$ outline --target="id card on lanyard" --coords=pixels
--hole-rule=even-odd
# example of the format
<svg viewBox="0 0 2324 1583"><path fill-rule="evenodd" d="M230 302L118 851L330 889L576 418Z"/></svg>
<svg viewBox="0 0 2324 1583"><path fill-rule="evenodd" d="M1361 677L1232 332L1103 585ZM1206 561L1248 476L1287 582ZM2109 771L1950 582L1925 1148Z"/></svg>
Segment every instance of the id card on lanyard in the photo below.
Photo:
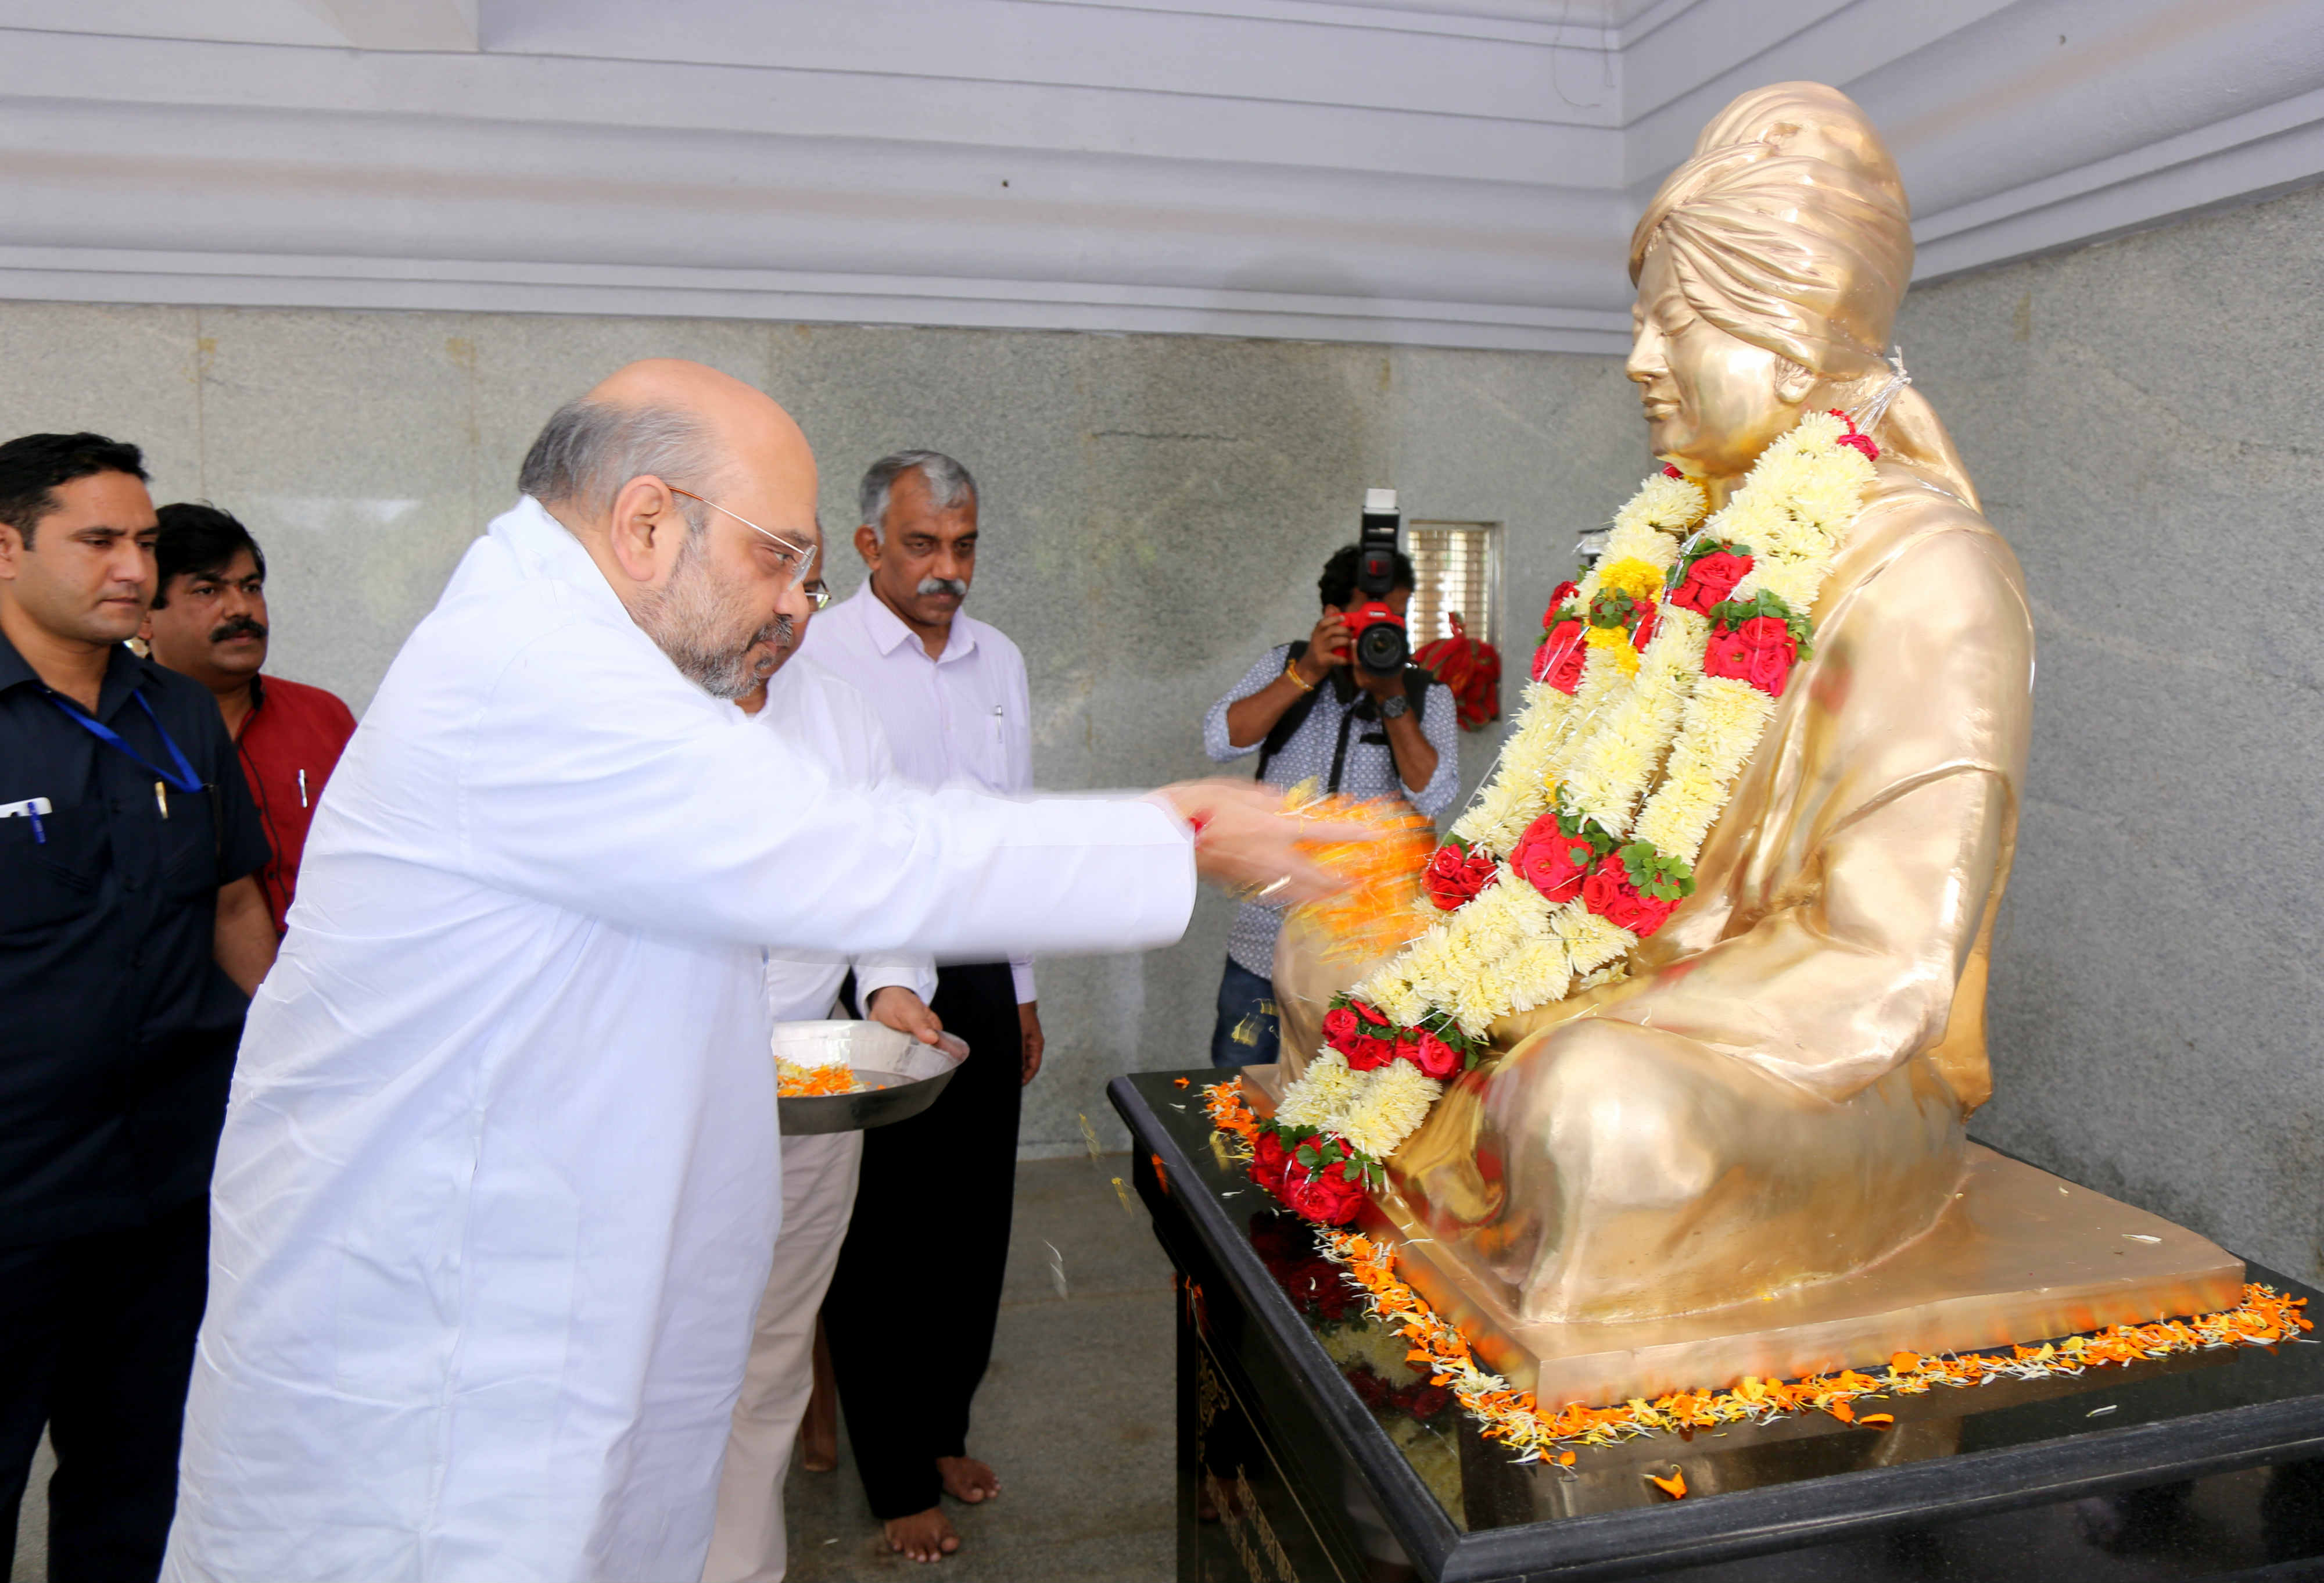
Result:
<svg viewBox="0 0 2324 1583"><path fill-rule="evenodd" d="M51 691L48 696L60 711L103 743L159 777L154 783L154 795L160 814L165 821L170 816L167 791L172 787L189 795L205 792L207 788L139 690L131 695L152 724L174 766L174 773L152 763L108 727Z"/></svg>

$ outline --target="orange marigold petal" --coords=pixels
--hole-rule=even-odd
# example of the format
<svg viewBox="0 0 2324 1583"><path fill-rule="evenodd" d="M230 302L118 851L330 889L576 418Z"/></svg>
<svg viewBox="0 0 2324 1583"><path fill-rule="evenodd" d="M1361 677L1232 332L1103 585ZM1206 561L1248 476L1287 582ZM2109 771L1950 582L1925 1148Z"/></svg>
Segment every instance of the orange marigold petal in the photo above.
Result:
<svg viewBox="0 0 2324 1583"><path fill-rule="evenodd" d="M1683 1498L1688 1494L1683 1469L1674 1465L1673 1474L1666 1478L1650 1474L1644 1475L1647 1481L1674 1498Z"/></svg>

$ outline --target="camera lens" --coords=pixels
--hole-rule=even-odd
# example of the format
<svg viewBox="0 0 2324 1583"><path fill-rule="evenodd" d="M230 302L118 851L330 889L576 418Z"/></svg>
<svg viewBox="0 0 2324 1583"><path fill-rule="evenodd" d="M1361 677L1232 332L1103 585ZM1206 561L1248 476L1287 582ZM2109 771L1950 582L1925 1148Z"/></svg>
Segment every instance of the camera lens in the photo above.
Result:
<svg viewBox="0 0 2324 1583"><path fill-rule="evenodd" d="M1359 634L1354 646L1356 659L1363 669L1376 675L1384 675L1402 670L1410 656L1406 633L1402 626L1385 621L1368 625Z"/></svg>

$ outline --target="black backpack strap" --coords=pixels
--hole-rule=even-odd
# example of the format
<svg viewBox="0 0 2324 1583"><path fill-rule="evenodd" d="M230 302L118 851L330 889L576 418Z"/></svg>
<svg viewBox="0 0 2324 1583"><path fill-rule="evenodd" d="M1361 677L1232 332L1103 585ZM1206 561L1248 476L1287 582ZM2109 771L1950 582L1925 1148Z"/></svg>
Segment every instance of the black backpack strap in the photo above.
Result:
<svg viewBox="0 0 2324 1583"><path fill-rule="evenodd" d="M1314 709L1321 687L1310 690L1286 708L1264 737L1260 745L1255 779L1264 781L1271 760L1278 754L1305 722ZM1308 646L1305 638L1290 643L1286 658L1286 667L1303 656Z"/></svg>
<svg viewBox="0 0 2324 1583"><path fill-rule="evenodd" d="M1402 677L1405 694L1415 725L1420 724L1425 717L1427 690L1437 679L1433 672L1421 666L1406 665Z"/></svg>

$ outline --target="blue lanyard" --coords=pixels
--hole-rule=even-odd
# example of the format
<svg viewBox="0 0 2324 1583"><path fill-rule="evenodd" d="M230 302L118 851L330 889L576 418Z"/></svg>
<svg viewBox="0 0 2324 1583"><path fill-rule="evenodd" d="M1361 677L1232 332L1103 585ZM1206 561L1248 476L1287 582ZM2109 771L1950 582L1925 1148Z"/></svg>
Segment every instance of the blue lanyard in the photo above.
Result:
<svg viewBox="0 0 2324 1583"><path fill-rule="evenodd" d="M111 728L51 692L47 696L65 715L108 745L115 749L183 793L193 794L202 792L204 785L180 748L161 724L141 690L133 693L133 698L145 712L176 766L175 774L152 763Z"/></svg>

